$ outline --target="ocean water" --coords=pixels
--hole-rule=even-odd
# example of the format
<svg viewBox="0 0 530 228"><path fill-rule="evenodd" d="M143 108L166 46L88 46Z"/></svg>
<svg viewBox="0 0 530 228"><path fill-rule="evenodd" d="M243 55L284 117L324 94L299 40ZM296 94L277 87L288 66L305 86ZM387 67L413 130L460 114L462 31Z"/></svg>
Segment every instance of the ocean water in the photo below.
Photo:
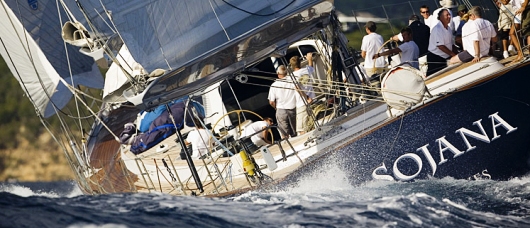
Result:
<svg viewBox="0 0 530 228"><path fill-rule="evenodd" d="M437 179L416 181L411 183L380 181L366 183L359 186L350 186L344 173L335 168L328 168L311 176L307 176L281 189L248 192L240 195L223 198L183 197L157 193L137 194L83 195L74 182L4 183L0 184L0 227L530 227L530 177L517 178L508 181Z"/></svg>

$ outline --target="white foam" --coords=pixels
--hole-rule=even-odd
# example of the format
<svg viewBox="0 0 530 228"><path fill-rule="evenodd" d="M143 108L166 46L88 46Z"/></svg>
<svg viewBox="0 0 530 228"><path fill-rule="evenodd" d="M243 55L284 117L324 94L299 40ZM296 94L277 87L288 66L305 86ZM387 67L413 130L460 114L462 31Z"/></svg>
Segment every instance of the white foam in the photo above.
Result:
<svg viewBox="0 0 530 228"><path fill-rule="evenodd" d="M12 184L8 183L6 184L0 185L0 192L6 192L23 197L38 196L52 198L56 198L65 197L70 198L75 197L81 195L83 195L83 193L80 189L76 184L72 184L74 185L73 189L69 192L65 194L60 194L52 190L50 191L35 191L28 187L15 183Z"/></svg>
<svg viewBox="0 0 530 228"><path fill-rule="evenodd" d="M289 192L294 193L300 193L304 194L309 193L329 193L329 191L342 191L351 189L355 188L351 185L350 185L348 180L347 175L344 171L335 166L333 167L322 168L322 172L318 172L310 176L305 177L298 182L296 187L292 188Z"/></svg>
<svg viewBox="0 0 530 228"><path fill-rule="evenodd" d="M72 228L127 228L128 226L126 225L111 223L99 225L95 224L89 224L77 223L79 224L74 224L67 227Z"/></svg>
<svg viewBox="0 0 530 228"><path fill-rule="evenodd" d="M442 201L452 206L460 209L466 211L470 211L470 209L469 209L463 205L456 203L446 198L442 199Z"/></svg>
<svg viewBox="0 0 530 228"><path fill-rule="evenodd" d="M56 194L52 193L53 194L47 193L37 193L32 191L29 187L21 186L20 186L16 184L8 184L10 185L6 185L0 186L0 191L4 192L8 192L22 197L37 196L44 196L52 198L56 198L58 197Z"/></svg>

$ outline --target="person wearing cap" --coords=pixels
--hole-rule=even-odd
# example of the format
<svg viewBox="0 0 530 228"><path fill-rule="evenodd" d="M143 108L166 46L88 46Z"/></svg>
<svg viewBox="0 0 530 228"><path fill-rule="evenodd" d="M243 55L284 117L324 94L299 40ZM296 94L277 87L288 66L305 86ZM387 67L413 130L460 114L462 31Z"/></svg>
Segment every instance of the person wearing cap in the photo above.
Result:
<svg viewBox="0 0 530 228"><path fill-rule="evenodd" d="M410 27L402 28L401 33L403 38L403 43L396 48L376 54L371 58L375 59L384 56L388 55L401 53L401 63L407 63L413 67L419 70L418 56L419 58L419 49L417 45L413 40L413 32Z"/></svg>
<svg viewBox="0 0 530 228"><path fill-rule="evenodd" d="M457 55L451 50L456 50L456 47L453 47L453 34L449 25L451 17L448 9L442 9L438 15L438 20L441 22L432 28L430 37L427 58L428 65L427 76L429 76L447 66L447 60L451 57Z"/></svg>
<svg viewBox="0 0 530 228"><path fill-rule="evenodd" d="M464 5L459 5L457 8L457 16L454 16L453 19L453 25L456 30L459 27L462 15L463 16L468 11L466 6Z"/></svg>
<svg viewBox="0 0 530 228"><path fill-rule="evenodd" d="M412 15L409 19L409 26L408 26L412 31L412 40L415 42L419 49L419 56L423 56L427 54L428 50L429 41L430 33L430 28L419 20L421 19L416 15ZM400 41L403 42L404 40L402 35L401 33L392 37L392 40L396 41Z"/></svg>
<svg viewBox="0 0 530 228"><path fill-rule="evenodd" d="M468 12L468 10L466 6L464 5L459 5L457 9L457 14L459 14L455 17L453 17L453 22L456 30L455 31L455 35L461 35L462 31L461 30L464 24L468 21L463 18Z"/></svg>
<svg viewBox="0 0 530 228"><path fill-rule="evenodd" d="M377 53L379 49L384 43L382 36L376 33L376 28L377 30L376 24L372 21L368 21L365 26L365 28L367 35L363 36L361 47L361 56L365 59L364 63L364 67L368 77L369 77L375 74L379 74L383 72L385 64L384 58L380 58L374 59L370 58Z"/></svg>
<svg viewBox="0 0 530 228"><path fill-rule="evenodd" d="M495 29L492 23L482 18L483 12L482 7L475 6L469 10L469 20L464 26L462 30L462 39L464 51L460 52L459 54L452 57L450 61L451 64L455 63L464 62L470 62L470 61L474 63L479 62L481 58L489 54L491 45L491 41L496 42L497 39Z"/></svg>
<svg viewBox="0 0 530 228"><path fill-rule="evenodd" d="M466 15L468 12L467 6L463 5L459 5L458 8L458 16L453 18L453 21L456 29L455 32L455 45L457 46L459 50L463 50L462 47L462 31L463 25L467 22L468 18Z"/></svg>

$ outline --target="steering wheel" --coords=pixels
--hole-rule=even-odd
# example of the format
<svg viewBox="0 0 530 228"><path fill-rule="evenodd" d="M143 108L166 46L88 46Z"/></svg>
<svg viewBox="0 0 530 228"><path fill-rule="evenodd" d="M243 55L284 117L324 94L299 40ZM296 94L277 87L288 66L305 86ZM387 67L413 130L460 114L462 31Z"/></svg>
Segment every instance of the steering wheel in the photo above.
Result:
<svg viewBox="0 0 530 228"><path fill-rule="evenodd" d="M390 39L388 40L381 45L381 48L380 46L376 53L380 53L380 52L385 46L387 44L390 42L394 42L396 45L396 47L398 43L397 42L397 41ZM373 61L373 68L375 68L375 65L376 61ZM400 59L401 57L401 53L399 53ZM382 76L381 78L380 76L380 82L381 80Z"/></svg>
<svg viewBox="0 0 530 228"><path fill-rule="evenodd" d="M234 110L227 113L220 117L217 121L212 128L213 130L221 120L228 115L235 113L237 114L238 118L238 125L237 123L238 130L237 128L239 135L242 132L241 125L243 122L241 116L242 113L248 113L252 114L257 117L261 120L263 120L263 117L262 117L258 114L252 111L248 110L247 110L237 109L239 110ZM274 143L274 137L272 132L270 128L266 131L271 135L271 142Z"/></svg>

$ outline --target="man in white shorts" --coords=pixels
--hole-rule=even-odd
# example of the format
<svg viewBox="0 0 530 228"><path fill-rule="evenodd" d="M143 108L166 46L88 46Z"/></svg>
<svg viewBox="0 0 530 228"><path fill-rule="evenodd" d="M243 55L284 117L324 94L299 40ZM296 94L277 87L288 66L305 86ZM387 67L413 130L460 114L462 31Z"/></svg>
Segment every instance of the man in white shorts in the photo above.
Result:
<svg viewBox="0 0 530 228"><path fill-rule="evenodd" d="M307 128L305 119L306 121L308 114L306 104L310 104L315 96L312 84L312 76L314 72L312 56L312 53L307 53L306 58L308 62L307 66L301 69L301 64L299 56L293 56L290 60L290 65L293 70L293 74L300 84L301 91L297 94L296 101L296 130L299 136L305 133L305 128Z"/></svg>
<svg viewBox="0 0 530 228"><path fill-rule="evenodd" d="M382 36L376 33L376 28L377 30L376 24L372 21L368 21L365 26L365 28L367 35L363 36L361 47L361 55L364 59L364 68L368 77L372 76L374 74L379 74L383 72L385 64L384 58L380 58L374 61L371 57L376 54L379 49L384 43Z"/></svg>

